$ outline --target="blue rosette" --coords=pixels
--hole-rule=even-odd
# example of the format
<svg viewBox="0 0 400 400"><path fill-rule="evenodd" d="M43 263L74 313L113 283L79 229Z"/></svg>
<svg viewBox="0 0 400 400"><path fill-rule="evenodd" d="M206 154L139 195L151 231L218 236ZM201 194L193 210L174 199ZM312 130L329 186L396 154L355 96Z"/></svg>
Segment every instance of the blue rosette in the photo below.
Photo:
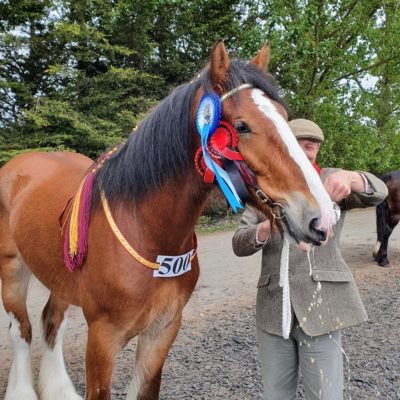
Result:
<svg viewBox="0 0 400 400"><path fill-rule="evenodd" d="M227 172L213 161L209 153L207 144L209 139L218 127L221 118L222 106L220 97L214 93L207 93L202 98L199 105L196 116L196 128L201 137L201 142L204 160L208 168L213 171L220 187L225 197L235 213L237 213L237 208L243 208L241 201Z"/></svg>

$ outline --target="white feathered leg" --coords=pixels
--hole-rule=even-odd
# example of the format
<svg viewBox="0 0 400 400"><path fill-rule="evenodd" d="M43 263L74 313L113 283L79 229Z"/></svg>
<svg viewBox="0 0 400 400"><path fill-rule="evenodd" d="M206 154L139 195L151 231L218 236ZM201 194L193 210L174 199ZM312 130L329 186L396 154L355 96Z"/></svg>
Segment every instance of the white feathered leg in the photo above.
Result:
<svg viewBox="0 0 400 400"><path fill-rule="evenodd" d="M77 394L65 367L62 349L62 340L66 325L66 317L61 324L56 335L54 347L52 349L43 337L43 355L40 368L39 379L39 391L41 400L83 400L83 398Z"/></svg>
<svg viewBox="0 0 400 400"><path fill-rule="evenodd" d="M30 345L21 337L20 324L11 311L9 314L11 322L10 331L9 331L14 350L14 355L5 396L5 400L39 400L34 389L31 364L31 358Z"/></svg>

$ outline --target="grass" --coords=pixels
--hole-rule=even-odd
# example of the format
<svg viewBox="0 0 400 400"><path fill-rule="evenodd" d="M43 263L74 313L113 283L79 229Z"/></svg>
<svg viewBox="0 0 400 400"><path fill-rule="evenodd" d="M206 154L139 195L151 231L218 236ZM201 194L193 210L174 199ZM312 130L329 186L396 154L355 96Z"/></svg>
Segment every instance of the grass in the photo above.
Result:
<svg viewBox="0 0 400 400"><path fill-rule="evenodd" d="M224 216L212 216L214 217L204 215L200 217L197 224L195 228L196 233L200 235L219 232L222 232L236 229L238 227L240 219L240 215L235 215L231 213Z"/></svg>

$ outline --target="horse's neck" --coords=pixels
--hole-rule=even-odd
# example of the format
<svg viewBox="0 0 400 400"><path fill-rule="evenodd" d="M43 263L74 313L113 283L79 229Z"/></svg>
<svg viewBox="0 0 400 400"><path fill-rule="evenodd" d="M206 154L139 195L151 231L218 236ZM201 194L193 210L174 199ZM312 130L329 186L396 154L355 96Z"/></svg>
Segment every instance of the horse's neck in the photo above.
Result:
<svg viewBox="0 0 400 400"><path fill-rule="evenodd" d="M203 184L199 178L193 174L189 174L190 178L183 179L163 185L161 188L153 193L150 198L131 208L118 210L118 220L124 224L124 231L127 232L128 237L152 247L158 251L169 251L175 253L181 251L187 242L192 240L192 235L196 223L201 214L210 191L210 186Z"/></svg>

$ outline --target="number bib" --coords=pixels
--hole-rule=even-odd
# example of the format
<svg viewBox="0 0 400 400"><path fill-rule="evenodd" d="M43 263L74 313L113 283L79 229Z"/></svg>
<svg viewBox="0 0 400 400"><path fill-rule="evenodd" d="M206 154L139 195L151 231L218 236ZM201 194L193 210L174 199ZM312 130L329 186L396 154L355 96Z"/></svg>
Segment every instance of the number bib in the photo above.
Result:
<svg viewBox="0 0 400 400"><path fill-rule="evenodd" d="M193 254L194 250L193 250L183 255L177 256L173 256L159 255L156 262L160 264L160 269L154 271L153 277L157 277L162 278L179 276L191 270L191 258Z"/></svg>

